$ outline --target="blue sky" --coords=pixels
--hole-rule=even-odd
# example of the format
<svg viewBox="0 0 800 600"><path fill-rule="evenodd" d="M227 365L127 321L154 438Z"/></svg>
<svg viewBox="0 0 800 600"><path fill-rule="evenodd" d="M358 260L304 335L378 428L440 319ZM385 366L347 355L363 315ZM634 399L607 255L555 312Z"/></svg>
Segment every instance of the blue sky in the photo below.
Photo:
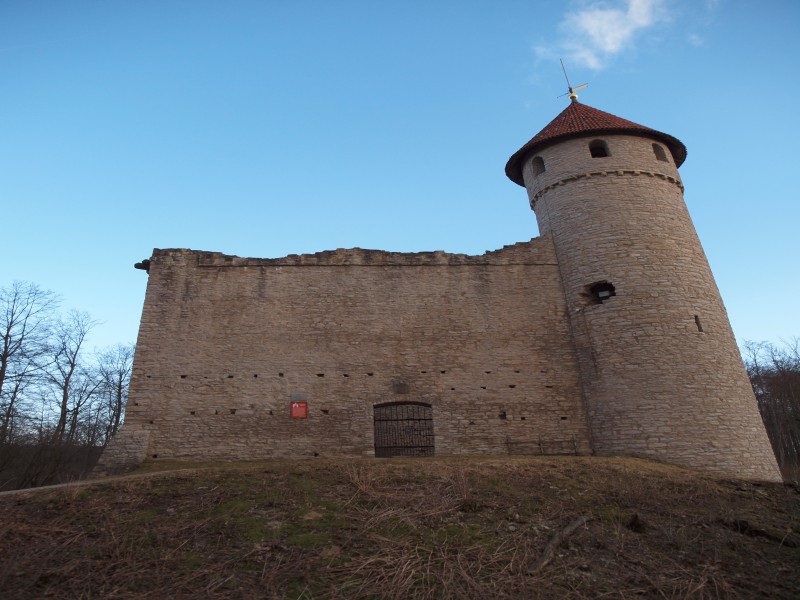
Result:
<svg viewBox="0 0 800 600"><path fill-rule="evenodd" d="M351 1L6 0L0 4L0 213L3 241L0 286L22 278L62 294L64 307L85 310L101 322L89 343L99 346L135 340L147 277L131 266L156 248L185 247L261 258L350 247L406 251L440 250L478 254L538 235L524 190L504 178L506 159L566 107L565 84L558 59L564 57L573 84L588 82L581 102L678 137L689 149L682 171L686 200L725 301L738 340L776 340L800 335L800 287L796 262L800 205L795 178L800 127L797 115L800 3L793 0L692 0L355 2Z"/></svg>

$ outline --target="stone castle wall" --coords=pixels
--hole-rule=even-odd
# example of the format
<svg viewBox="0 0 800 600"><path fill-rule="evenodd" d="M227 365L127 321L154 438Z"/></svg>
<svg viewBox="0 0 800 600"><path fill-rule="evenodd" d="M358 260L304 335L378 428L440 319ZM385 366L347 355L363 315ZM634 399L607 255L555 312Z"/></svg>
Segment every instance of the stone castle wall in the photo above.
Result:
<svg viewBox="0 0 800 600"><path fill-rule="evenodd" d="M566 316L566 306L551 241L547 236L479 256L432 253L404 254L354 249L274 259L250 259L186 250L154 250L124 426L103 457L101 468L111 470L150 458L242 460L278 456L373 455L373 406L388 402L419 402L432 405L436 454L588 453L590 449L577 365ZM294 399L308 402L308 419L290 419L290 404Z"/></svg>
<svg viewBox="0 0 800 600"><path fill-rule="evenodd" d="M104 453L99 469L111 471L149 459L238 460L283 456L384 455L386 431L401 431L433 441L424 451L437 454L586 453L635 455L737 477L779 481L780 476L720 295L683 200L683 185L663 135L575 104L543 131L563 132L526 145L530 157L521 155L523 178L543 236L476 257L437 252L408 254L352 249L273 259L251 259L183 249L153 251L124 427ZM381 406L392 403L413 406L401 419ZM290 406L306 403L307 418L291 418Z"/></svg>

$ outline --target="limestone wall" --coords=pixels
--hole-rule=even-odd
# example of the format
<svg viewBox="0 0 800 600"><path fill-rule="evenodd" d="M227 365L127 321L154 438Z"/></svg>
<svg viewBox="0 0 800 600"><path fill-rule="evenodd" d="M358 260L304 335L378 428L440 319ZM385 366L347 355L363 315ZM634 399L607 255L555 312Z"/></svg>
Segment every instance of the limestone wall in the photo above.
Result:
<svg viewBox="0 0 800 600"><path fill-rule="evenodd" d="M250 259L186 250L155 250L152 258L125 423L103 458L103 468L112 470L148 458L243 460L274 456L367 455L374 453L372 406L389 401L415 401L433 405L436 454L532 452L589 452L587 424L561 284L550 238L544 237L478 256L431 253L405 254L354 249L272 259ZM290 419L290 401L308 402L308 419Z"/></svg>
<svg viewBox="0 0 800 600"><path fill-rule="evenodd" d="M595 452L603 454L633 454L733 475L761 479L779 479L779 473L719 293L685 205L680 177L667 151L660 161L649 138L610 134L602 138L608 143L609 156L592 158L588 145L594 138L573 139L543 149L538 156L543 160L544 172L529 159L524 170L526 186L542 232L552 235L561 272L580 365ZM589 288L599 281L613 284L616 295L599 303Z"/></svg>

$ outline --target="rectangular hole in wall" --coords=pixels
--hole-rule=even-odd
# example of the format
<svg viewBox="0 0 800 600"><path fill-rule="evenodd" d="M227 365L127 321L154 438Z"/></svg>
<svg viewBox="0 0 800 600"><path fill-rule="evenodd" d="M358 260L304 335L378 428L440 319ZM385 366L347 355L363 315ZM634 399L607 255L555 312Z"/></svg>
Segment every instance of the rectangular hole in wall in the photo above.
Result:
<svg viewBox="0 0 800 600"><path fill-rule="evenodd" d="M195 411L190 411L190 415L194 415L196 414Z"/></svg>
<svg viewBox="0 0 800 600"><path fill-rule="evenodd" d="M321 412L326 415L329 414L329 409L322 409Z"/></svg>
<svg viewBox="0 0 800 600"><path fill-rule="evenodd" d="M324 373L317 373L316 376L319 377L323 377L325 376Z"/></svg>
<svg viewBox="0 0 800 600"><path fill-rule="evenodd" d="M187 375L180 375L181 380L182 379L186 379Z"/></svg>
<svg viewBox="0 0 800 600"><path fill-rule="evenodd" d="M230 414L234 415L235 413L236 415L236 409L230 409Z"/></svg>
<svg viewBox="0 0 800 600"><path fill-rule="evenodd" d="M284 377L284 373L283 372L279 372L278 375L280 377Z"/></svg>

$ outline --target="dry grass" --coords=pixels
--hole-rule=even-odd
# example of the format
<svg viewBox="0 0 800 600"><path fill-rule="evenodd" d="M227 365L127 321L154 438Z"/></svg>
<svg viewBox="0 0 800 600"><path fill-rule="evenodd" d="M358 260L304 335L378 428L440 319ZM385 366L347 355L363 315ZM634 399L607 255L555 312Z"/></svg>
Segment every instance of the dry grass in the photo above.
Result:
<svg viewBox="0 0 800 600"><path fill-rule="evenodd" d="M667 466L628 459L549 458L512 457L500 459L429 459L273 462L218 466L196 465L190 470L158 474L150 464L147 476L72 488L26 492L0 498L0 589L4 598L287 598L291 599L412 598L800 598L800 495L795 487L720 480Z"/></svg>

